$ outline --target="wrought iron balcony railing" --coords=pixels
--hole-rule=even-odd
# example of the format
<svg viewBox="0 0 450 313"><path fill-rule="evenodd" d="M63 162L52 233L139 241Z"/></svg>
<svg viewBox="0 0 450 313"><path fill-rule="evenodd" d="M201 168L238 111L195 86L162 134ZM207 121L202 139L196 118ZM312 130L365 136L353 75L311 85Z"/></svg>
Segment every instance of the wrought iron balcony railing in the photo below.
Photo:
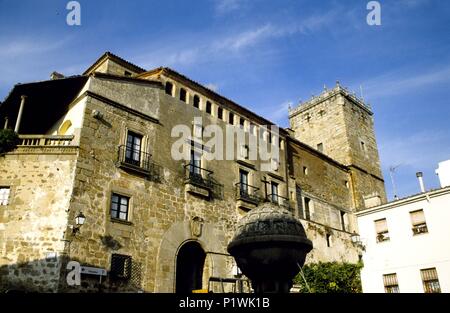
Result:
<svg viewBox="0 0 450 313"><path fill-rule="evenodd" d="M134 149L125 145L120 145L118 151L118 158L119 166L136 171L149 176L152 180L159 181L161 178L161 167L153 162L152 163L151 154L144 152L140 150Z"/></svg>
<svg viewBox="0 0 450 313"><path fill-rule="evenodd" d="M261 200L259 193L259 188L243 183L235 183L236 200L242 200L256 204L258 204Z"/></svg>
<svg viewBox="0 0 450 313"><path fill-rule="evenodd" d="M289 199L281 196L277 194L270 194L268 195L267 196L267 200L275 204L288 210L291 210L291 205L290 207Z"/></svg>
<svg viewBox="0 0 450 313"><path fill-rule="evenodd" d="M214 183L212 177L213 171L208 170L200 167L196 165L190 163L185 165L184 165L186 176L186 182L194 185L197 186L205 188L210 189L210 190L214 188Z"/></svg>

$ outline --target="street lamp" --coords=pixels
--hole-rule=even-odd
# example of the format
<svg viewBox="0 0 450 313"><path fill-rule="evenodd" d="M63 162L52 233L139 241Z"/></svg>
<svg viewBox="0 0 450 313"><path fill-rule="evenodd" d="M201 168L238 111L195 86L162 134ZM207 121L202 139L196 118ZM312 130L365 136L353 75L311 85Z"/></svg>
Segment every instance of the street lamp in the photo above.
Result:
<svg viewBox="0 0 450 313"><path fill-rule="evenodd" d="M358 234L355 232L353 232L352 236L351 234L351 239L354 244L356 244L361 243L359 234Z"/></svg>
<svg viewBox="0 0 450 313"><path fill-rule="evenodd" d="M354 231L352 235L351 234L351 239L352 243L364 251L365 251L365 247L362 242L359 234L358 234Z"/></svg>
<svg viewBox="0 0 450 313"><path fill-rule="evenodd" d="M79 231L81 227L84 223L86 219L85 215L81 212L75 217L75 226L72 227L72 231L74 235L75 234Z"/></svg>

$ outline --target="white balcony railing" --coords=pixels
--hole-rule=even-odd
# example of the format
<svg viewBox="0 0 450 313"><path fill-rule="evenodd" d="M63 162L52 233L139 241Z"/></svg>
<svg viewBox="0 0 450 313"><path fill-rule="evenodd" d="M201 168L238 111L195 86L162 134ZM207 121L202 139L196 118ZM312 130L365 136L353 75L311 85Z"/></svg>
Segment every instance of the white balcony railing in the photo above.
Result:
<svg viewBox="0 0 450 313"><path fill-rule="evenodd" d="M57 135L19 135L20 142L19 142L18 146L27 147L35 147L39 146L43 147L52 146L71 146L75 135L63 135L65 136Z"/></svg>

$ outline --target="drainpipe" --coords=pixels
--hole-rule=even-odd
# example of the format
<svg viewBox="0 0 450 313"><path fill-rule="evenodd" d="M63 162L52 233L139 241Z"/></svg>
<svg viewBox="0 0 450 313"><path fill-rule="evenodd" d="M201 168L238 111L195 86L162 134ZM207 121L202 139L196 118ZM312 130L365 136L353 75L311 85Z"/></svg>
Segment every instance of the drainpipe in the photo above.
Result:
<svg viewBox="0 0 450 313"><path fill-rule="evenodd" d="M15 129L14 129L16 133L18 133L20 126L21 121L24 107L27 96L23 95L21 97L21 101L19 110L16 122Z"/></svg>

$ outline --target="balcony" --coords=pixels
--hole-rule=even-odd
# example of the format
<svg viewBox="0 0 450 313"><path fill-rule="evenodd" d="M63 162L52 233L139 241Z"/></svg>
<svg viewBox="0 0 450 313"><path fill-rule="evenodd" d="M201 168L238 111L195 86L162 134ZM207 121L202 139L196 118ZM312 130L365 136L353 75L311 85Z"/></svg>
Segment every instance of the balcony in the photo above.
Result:
<svg viewBox="0 0 450 313"><path fill-rule="evenodd" d="M281 196L277 194L271 194L267 195L267 201L271 202L274 204L278 205L278 206L290 211L292 210L292 208L290 204L289 199Z"/></svg>
<svg viewBox="0 0 450 313"><path fill-rule="evenodd" d="M376 239L377 243L385 242L390 240L389 234L388 231L383 231L385 232L381 232L377 233Z"/></svg>
<svg viewBox="0 0 450 313"><path fill-rule="evenodd" d="M117 164L120 168L134 172L142 175L148 178L153 181L160 182L162 177L161 172L161 166L160 166L151 161L151 154L138 150L133 149L124 145L120 145L118 151L118 160Z"/></svg>
<svg viewBox="0 0 450 313"><path fill-rule="evenodd" d="M213 172L209 170L205 169L193 164L184 164L185 173L185 177L186 191L190 193L209 198L212 194L214 187L214 182L212 178Z"/></svg>
<svg viewBox="0 0 450 313"><path fill-rule="evenodd" d="M417 235L421 234L428 233L427 223L422 223L422 224L414 225L412 229L413 233L413 235Z"/></svg>
<svg viewBox="0 0 450 313"><path fill-rule="evenodd" d="M50 135L19 135L19 139L20 141L18 145L20 147L28 147L61 146L71 146L73 141L74 137L73 135L64 136Z"/></svg>
<svg viewBox="0 0 450 313"><path fill-rule="evenodd" d="M10 154L63 154L72 155L77 153L78 147L74 140L75 136L71 135L59 136L61 135L19 135L19 142L16 149L10 152Z"/></svg>
<svg viewBox="0 0 450 313"><path fill-rule="evenodd" d="M261 202L261 198L259 194L259 188L243 183L236 183L235 186L235 198L237 202L238 207L243 209L245 210L249 210L255 207Z"/></svg>

